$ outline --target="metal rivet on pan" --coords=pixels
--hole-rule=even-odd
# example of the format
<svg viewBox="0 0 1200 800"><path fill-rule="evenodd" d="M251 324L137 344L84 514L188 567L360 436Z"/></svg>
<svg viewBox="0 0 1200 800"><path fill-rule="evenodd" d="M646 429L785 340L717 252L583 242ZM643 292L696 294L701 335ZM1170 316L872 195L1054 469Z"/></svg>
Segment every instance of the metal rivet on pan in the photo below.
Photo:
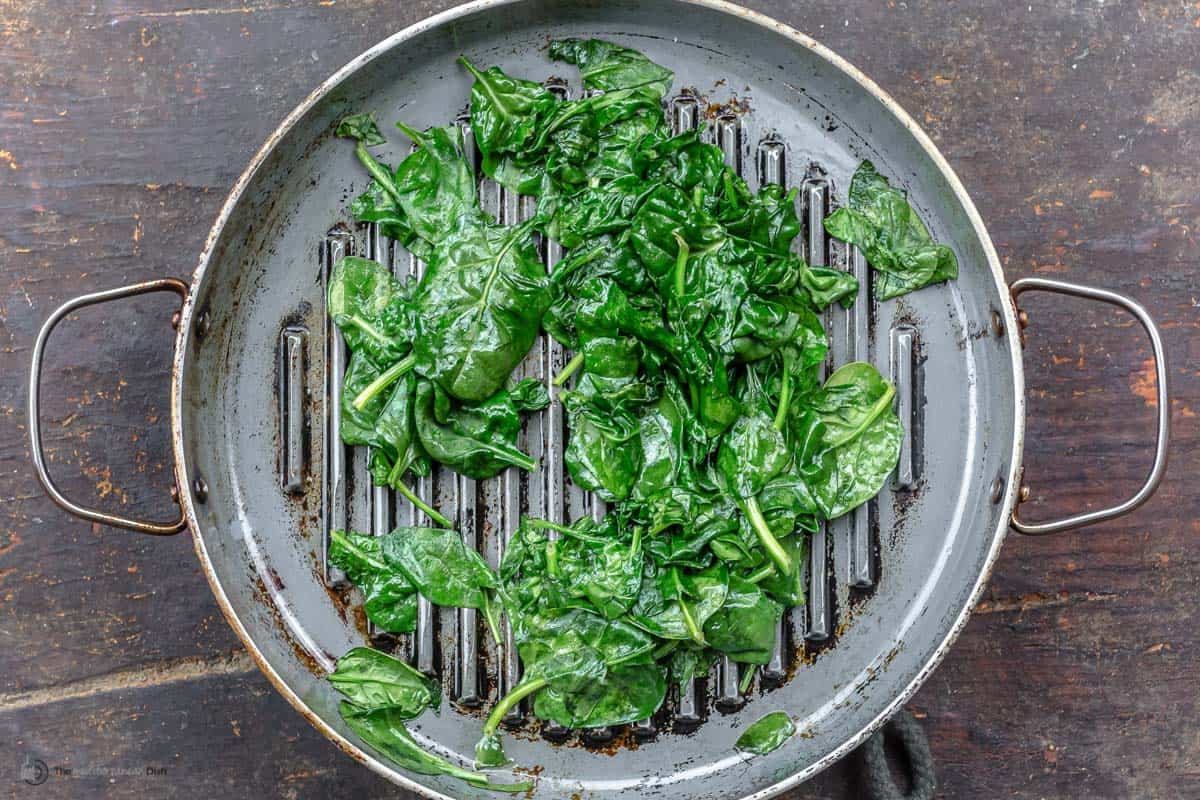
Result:
<svg viewBox="0 0 1200 800"><path fill-rule="evenodd" d="M171 327L176 330L178 330L181 320L181 311L175 311L172 315L170 321Z"/></svg>
<svg viewBox="0 0 1200 800"><path fill-rule="evenodd" d="M1026 485L1022 484L1020 487L1018 497L1018 501L1022 503L1027 501L1031 495L1030 488Z"/></svg>
<svg viewBox="0 0 1200 800"><path fill-rule="evenodd" d="M172 501L177 504L179 503L179 491L178 486L173 484L170 489L170 497Z"/></svg>
<svg viewBox="0 0 1200 800"><path fill-rule="evenodd" d="M1029 317L1026 311L1022 310L1018 310L1017 314L1017 318L1020 326L1023 329L1027 327L1029 323Z"/></svg>
<svg viewBox="0 0 1200 800"><path fill-rule="evenodd" d="M208 488L206 483L202 477L198 477L194 479L192 486L193 494L196 502L203 503L207 500Z"/></svg>
<svg viewBox="0 0 1200 800"><path fill-rule="evenodd" d="M991 312L991 326L993 334L998 338L1003 337L1005 331L1005 327L1003 319L1000 313L993 309Z"/></svg>
<svg viewBox="0 0 1200 800"><path fill-rule="evenodd" d="M208 311L203 311L198 315L196 326L196 335L197 339L203 339L208 333L211 327L211 319Z"/></svg>
<svg viewBox="0 0 1200 800"><path fill-rule="evenodd" d="M991 487L990 497L992 503L998 503L1002 499L1004 491L1004 479L1000 477L997 477Z"/></svg>

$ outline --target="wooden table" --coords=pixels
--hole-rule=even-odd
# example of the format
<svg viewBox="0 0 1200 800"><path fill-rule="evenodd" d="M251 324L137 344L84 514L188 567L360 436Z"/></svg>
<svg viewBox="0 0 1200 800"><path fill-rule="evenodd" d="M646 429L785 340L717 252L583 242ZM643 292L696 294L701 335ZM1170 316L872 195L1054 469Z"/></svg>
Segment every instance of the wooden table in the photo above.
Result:
<svg viewBox="0 0 1200 800"><path fill-rule="evenodd" d="M0 623L0 764L11 797L394 796L390 786L328 744L268 686L221 617L185 535L159 540L82 523L55 509L32 478L23 408L30 346L38 324L69 295L163 275L188 276L219 204L255 148L310 88L369 44L451 3L311 0L294 4L269 0L34 0L0 3ZM922 121L969 189L989 227L1009 276L1046 275L1115 288L1138 297L1159 317L1172 361L1173 466L1156 498L1132 516L1078 533L1041 539L1009 538L984 600L960 641L911 704L930 732L945 798L1200 798L1200 742L1196 722L1200 677L1200 503L1194 490L1200 385L1200 5L1176 0L1007 2L760 0L752 5L815 36L861 67ZM1094 507L1133 492L1150 464L1154 388L1147 343L1131 319L1078 301L1032 299L1027 364L1030 402L1027 471L1034 514ZM170 309L152 297L122 309L87 312L61 330L47 374L47 435L54 472L72 496L141 515L170 512L166 407ZM842 763L792 797L856 798L855 766ZM36 789L19 781L25 760L42 759L51 775Z"/></svg>

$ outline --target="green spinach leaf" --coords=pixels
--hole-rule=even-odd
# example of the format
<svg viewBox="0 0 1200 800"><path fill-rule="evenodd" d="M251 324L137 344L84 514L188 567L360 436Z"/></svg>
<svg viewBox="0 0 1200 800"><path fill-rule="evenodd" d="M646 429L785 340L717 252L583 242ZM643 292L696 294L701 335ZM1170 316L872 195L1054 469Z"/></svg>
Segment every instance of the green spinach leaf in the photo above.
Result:
<svg viewBox="0 0 1200 800"><path fill-rule="evenodd" d="M748 727L739 737L736 744L737 749L759 755L765 755L776 749L795 734L795 726L787 712L775 711L764 716Z"/></svg>
<svg viewBox="0 0 1200 800"><path fill-rule="evenodd" d="M728 594L722 607L706 621L704 631L708 645L739 662L764 665L769 662L774 648L777 626L783 610L781 606L761 591L755 584L734 575L730 577Z"/></svg>
<svg viewBox="0 0 1200 800"><path fill-rule="evenodd" d="M436 243L415 300L420 322L420 334L414 342L419 371L433 379L451 396L467 402L483 402L502 387L513 369L528 353L550 300L547 278L532 241L530 224L510 228L486 221L478 215L464 217Z"/></svg>
<svg viewBox="0 0 1200 800"><path fill-rule="evenodd" d="M674 77L671 71L651 61L639 52L602 40L563 39L551 41L549 53L551 59L576 64L579 68L586 88L606 92L625 89L636 89L656 101L662 99L669 90Z"/></svg>
<svg viewBox="0 0 1200 800"><path fill-rule="evenodd" d="M481 403L471 404L455 402L437 385L422 380L417 386L413 416L421 447L435 460L473 478L480 479L494 476L510 465L527 470L536 469L538 463L515 445L520 423L516 407L508 393L501 391Z"/></svg>
<svg viewBox="0 0 1200 800"><path fill-rule="evenodd" d="M341 716L351 730L365 743L402 768L419 774L432 775L448 775L480 788L512 793L527 792L533 787L529 781L513 784L492 783L487 774L463 768L436 754L426 750L419 745L404 724L404 716L393 708L365 709L348 702L343 702L340 707Z"/></svg>
<svg viewBox="0 0 1200 800"><path fill-rule="evenodd" d="M866 256L870 264L879 274L876 280L876 295L881 299L890 299L926 286L956 278L958 273L957 259L949 247L936 243L908 201L905 193L892 187L870 161L864 161L853 176L849 196L849 205L836 211L824 220L824 227L831 236L858 246Z"/></svg>
<svg viewBox="0 0 1200 800"><path fill-rule="evenodd" d="M495 574L475 550L466 548L460 535L451 530L422 527L399 527L382 538L381 552L386 565L403 573L417 590L431 602L437 605L474 608L482 611L494 636L498 639L497 610L491 593L499 585Z"/></svg>
<svg viewBox="0 0 1200 800"><path fill-rule="evenodd" d="M396 633L413 632L416 622L416 589L408 579L385 563L380 550L380 540L375 537L335 530L331 534L329 556L331 563L345 571L348 579L364 591L366 616L383 630Z"/></svg>
<svg viewBox="0 0 1200 800"><path fill-rule="evenodd" d="M356 647L338 659L335 670L327 677L331 684L351 703L362 708L377 709L386 708L394 710L395 714L406 720L416 718L427 708L437 708L441 702L441 687L438 682L407 664L380 651L364 647Z"/></svg>

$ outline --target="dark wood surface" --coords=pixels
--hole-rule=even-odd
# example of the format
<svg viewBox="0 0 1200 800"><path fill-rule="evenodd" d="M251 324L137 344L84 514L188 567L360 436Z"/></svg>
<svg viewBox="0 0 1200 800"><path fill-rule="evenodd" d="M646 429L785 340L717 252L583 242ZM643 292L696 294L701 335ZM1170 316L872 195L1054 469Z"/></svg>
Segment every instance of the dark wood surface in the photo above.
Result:
<svg viewBox="0 0 1200 800"><path fill-rule="evenodd" d="M186 535L160 540L82 523L55 509L32 478L24 412L27 365L36 327L58 303L77 293L164 275L187 276L223 197L259 143L312 86L376 40L450 4L439 2L204 0L0 0L0 786L11 797L395 796L394 790L325 741L277 696L245 655L210 596ZM761 0L751 5L817 37L861 67L923 122L974 196L1010 276L1046 275L1111 287L1139 297L1159 318L1172 361L1174 442L1171 470L1157 496L1138 513L1088 530L1044 539L1009 538L982 604L957 645L911 704L928 730L946 798L1200 798L1200 624L1200 513L1196 415L1200 408L1200 4L1176 0L1004 2ZM1034 514L1096 507L1134 492L1150 461L1154 395L1147 343L1129 317L1071 300L1030 299L1028 472ZM161 297L82 314L58 333L46 376L46 433L54 473L73 497L136 514L169 514L166 418L170 304ZM844 762L793 795L796 799L858 797L854 765ZM25 757L42 759L53 773L36 789L19 781ZM87 767L166 771L164 775L78 774Z"/></svg>

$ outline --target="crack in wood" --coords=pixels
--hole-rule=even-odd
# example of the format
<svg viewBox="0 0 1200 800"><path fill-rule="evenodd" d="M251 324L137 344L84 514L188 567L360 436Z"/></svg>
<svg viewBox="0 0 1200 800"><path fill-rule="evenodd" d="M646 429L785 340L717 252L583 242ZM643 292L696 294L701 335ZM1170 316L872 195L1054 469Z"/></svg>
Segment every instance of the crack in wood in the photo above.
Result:
<svg viewBox="0 0 1200 800"><path fill-rule="evenodd" d="M1086 592L1074 594L1064 591L1053 594L1033 593L1019 596L980 601L974 609L973 614L992 614L1045 609L1090 602L1114 600L1119 598L1119 594Z"/></svg>
<svg viewBox="0 0 1200 800"><path fill-rule="evenodd" d="M226 8L188 8L165 11L137 11L122 15L121 19L144 18L176 18L196 16L208 16L238 14L252 14L258 12L265 12L295 8L292 4L267 3L256 5L245 5Z"/></svg>
<svg viewBox="0 0 1200 800"><path fill-rule="evenodd" d="M257 667L247 651L239 651L216 657L189 657L164 661L137 668L120 670L59 685L18 692L0 694L0 713L14 712L45 705L89 698L114 692L164 686L213 677L245 675L257 672Z"/></svg>

